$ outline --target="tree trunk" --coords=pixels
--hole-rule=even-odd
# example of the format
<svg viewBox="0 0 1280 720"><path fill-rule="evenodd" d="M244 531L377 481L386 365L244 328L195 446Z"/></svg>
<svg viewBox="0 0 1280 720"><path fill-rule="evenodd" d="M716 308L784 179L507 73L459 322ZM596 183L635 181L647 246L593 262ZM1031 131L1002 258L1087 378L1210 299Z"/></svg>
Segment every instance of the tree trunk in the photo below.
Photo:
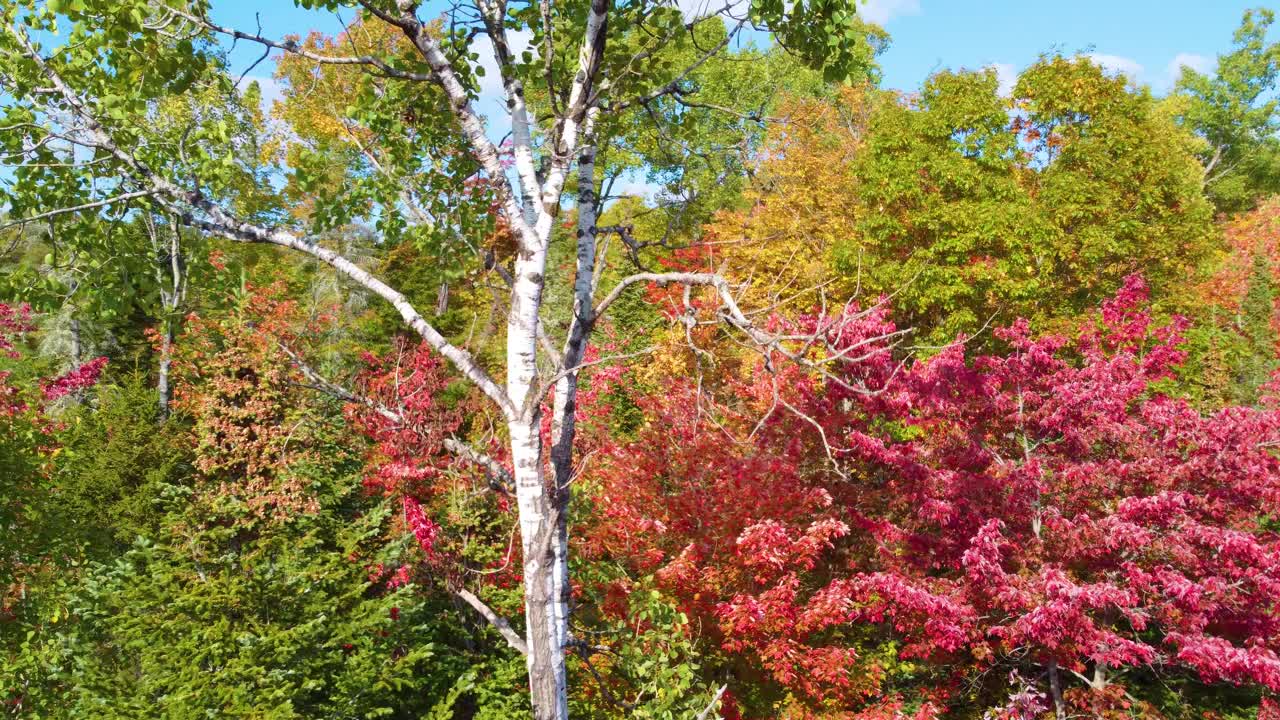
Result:
<svg viewBox="0 0 1280 720"><path fill-rule="evenodd" d="M558 509L545 483L539 412L529 420L508 423L511 438L522 544L526 625L527 665L532 703L536 720L562 720L567 717L567 686L564 657L568 611L567 539L563 512Z"/></svg>
<svg viewBox="0 0 1280 720"><path fill-rule="evenodd" d="M1062 692L1060 671L1057 662L1050 660L1048 667L1048 672L1050 687L1050 691L1054 705L1055 716L1056 720L1065 720L1066 716L1066 710Z"/></svg>
<svg viewBox="0 0 1280 720"><path fill-rule="evenodd" d="M171 216L167 246L161 239L161 234L152 216L148 215L144 217L154 253L156 281L160 287L161 311L161 343L156 384L159 414L162 420L168 420L172 398L171 371L175 327L178 321L178 312L185 298L186 281L185 266L181 251L181 235L177 219Z"/></svg>
<svg viewBox="0 0 1280 720"><path fill-rule="evenodd" d="M543 288L547 246L545 238L540 238L537 247L521 251L515 264L507 331L507 393L512 405L508 422L522 544L526 624L527 664L534 720L567 720L567 684L564 650L567 639L568 605L567 538L564 533L564 520L554 488L546 484L541 419L539 377L536 359L539 317Z"/></svg>
<svg viewBox="0 0 1280 720"><path fill-rule="evenodd" d="M160 416L162 420L168 419L170 412L171 395L170 376L170 371L172 360L173 331L171 318L166 318L163 323L157 382L158 405Z"/></svg>
<svg viewBox="0 0 1280 720"><path fill-rule="evenodd" d="M576 401L580 366L593 322L591 301L595 271L596 200L594 173L595 150L591 138L594 112L588 118L579 163L579 183L577 261L574 291L574 315L562 360L564 367L555 380L551 429L551 448L552 482L546 493L548 515L549 547L537 549L550 564L550 580L546 597L540 599L548 609L549 630L554 639L558 664L551 677L556 683L544 678L545 692L556 691L558 715L545 717L567 717L567 685L564 678L564 653L569 641L569 620L571 593L568 562L568 514L573 476L573 447L576 436ZM534 681L532 641L530 644L530 680L532 689ZM535 713L541 708L538 690L534 690Z"/></svg>
<svg viewBox="0 0 1280 720"><path fill-rule="evenodd" d="M82 348L81 331L80 321L73 315L70 321L70 352L72 364L75 368L80 365L83 352ZM75 309L71 310L74 314Z"/></svg>
<svg viewBox="0 0 1280 720"><path fill-rule="evenodd" d="M434 313L437 317L445 314L448 310L450 289L447 281L443 281L438 288L436 304Z"/></svg>

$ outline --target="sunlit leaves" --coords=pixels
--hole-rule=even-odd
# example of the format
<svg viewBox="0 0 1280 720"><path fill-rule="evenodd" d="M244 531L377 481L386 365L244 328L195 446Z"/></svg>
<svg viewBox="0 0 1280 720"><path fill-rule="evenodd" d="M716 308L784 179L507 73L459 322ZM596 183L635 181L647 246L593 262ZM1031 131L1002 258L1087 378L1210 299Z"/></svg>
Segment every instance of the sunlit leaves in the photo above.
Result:
<svg viewBox="0 0 1280 720"><path fill-rule="evenodd" d="M888 35L877 26L862 21L858 14L856 0L805 0L801 2L787 3L782 0L756 0L749 5L752 19L769 28L780 45L795 53L811 66L821 69L825 78L832 82L844 82L851 79L857 80L874 74L874 56L888 44Z"/></svg>
<svg viewBox="0 0 1280 720"><path fill-rule="evenodd" d="M1150 317L1145 282L1130 276L1120 292L1069 337L1033 334L1025 320L997 332L1009 351L968 358L960 345L904 370L877 343L857 344L884 331L886 316L818 316L801 321L826 326L840 347L858 348L859 361L835 363L829 377L762 365L714 399L689 382L673 381L663 396L643 399L652 421L636 440L610 445L599 463L601 516L590 534L592 550L658 579L663 589L715 630L707 639L817 707L858 709L872 698L915 687L917 698L960 713L1004 705L1008 670L1054 663L1086 676L1103 666L1103 676L1142 703L1160 701L1143 679L1154 673L1182 684L1225 682L1273 690L1279 683L1274 607L1280 574L1274 539L1258 516L1280 491L1280 466L1268 447L1280 431L1276 409L1231 408L1208 416L1151 391L1182 359L1183 319L1162 326ZM1125 694L1100 685L1067 695L1082 706L1109 707ZM885 657L876 646L890 637L900 642ZM945 678L969 677L963 694Z"/></svg>
<svg viewBox="0 0 1280 720"><path fill-rule="evenodd" d="M1234 36L1234 50L1219 56L1213 73L1205 73L1183 66L1174 92L1167 102L1169 110L1187 127L1196 133L1204 142L1198 153L1203 165L1206 188L1218 209L1232 211L1246 208L1264 194L1275 192L1280 186L1280 174L1277 170L1280 154L1275 135L1280 123L1277 114L1276 82L1280 74L1280 44L1266 42L1266 35L1274 20L1274 13L1268 9L1247 10Z"/></svg>

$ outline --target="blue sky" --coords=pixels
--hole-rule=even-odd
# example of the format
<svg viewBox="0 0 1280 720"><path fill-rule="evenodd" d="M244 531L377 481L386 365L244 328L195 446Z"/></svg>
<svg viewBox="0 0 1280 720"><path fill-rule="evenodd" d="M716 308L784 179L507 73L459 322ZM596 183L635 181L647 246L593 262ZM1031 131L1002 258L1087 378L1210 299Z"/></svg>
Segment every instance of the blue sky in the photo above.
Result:
<svg viewBox="0 0 1280 720"><path fill-rule="evenodd" d="M1229 47L1231 35L1245 9L1257 3L1222 0L1077 0L1068 4L1019 0L870 0L862 9L864 16L885 26L894 38L891 47L881 58L885 87L914 90L935 69L995 66L1008 75L1033 62L1040 53L1051 50L1094 52L1101 64L1120 70L1162 93L1171 84L1178 61L1211 68L1215 56ZM317 29L332 33L342 28L333 17L297 9L287 0L214 0L214 18L220 22L251 30L256 27L255 13L260 13L264 34L275 37ZM233 56L239 72L251 64L261 50L242 43ZM253 76L269 77L270 59L251 71Z"/></svg>
<svg viewBox="0 0 1280 720"><path fill-rule="evenodd" d="M935 69L998 65L1015 72L1029 64L1041 53L1055 48L1066 52L1093 51L1101 64L1124 70L1159 93L1167 90L1175 76L1169 68L1176 59L1191 63L1207 63L1211 69L1214 57L1230 47L1231 36L1245 10L1258 4L1225 0L1076 0L1070 3L998 0L871 0L863 14L883 24L893 37L892 47L881 57L886 87L913 89Z"/></svg>
<svg viewBox="0 0 1280 720"><path fill-rule="evenodd" d="M914 91L929 74L941 69L996 67L1004 85L1011 86L1017 73L1045 52L1090 53L1101 65L1151 87L1157 95L1166 92L1176 79L1179 65L1186 64L1203 71L1212 70L1216 56L1230 47L1231 37L1245 10L1257 4L1230 0L1076 0L1071 3L1053 3L1030 0L869 0L859 8L864 17L887 28L893 43L880 59L885 87ZM213 0L213 19L221 24L252 31L261 23L263 35L275 38L317 30L330 34L340 32L343 26L335 16L299 9L289 0ZM489 72L480 111L491 118L489 132L496 140L508 130L497 101L500 90L496 72ZM242 42L231 55L236 73L244 72L261 54L261 47ZM273 63L270 57L248 73L263 86L265 102L270 103L277 92L270 78ZM657 187L637 173L624 178L619 191L652 197ZM725 0L675 0L687 12ZM350 22L355 13L344 10L342 17Z"/></svg>

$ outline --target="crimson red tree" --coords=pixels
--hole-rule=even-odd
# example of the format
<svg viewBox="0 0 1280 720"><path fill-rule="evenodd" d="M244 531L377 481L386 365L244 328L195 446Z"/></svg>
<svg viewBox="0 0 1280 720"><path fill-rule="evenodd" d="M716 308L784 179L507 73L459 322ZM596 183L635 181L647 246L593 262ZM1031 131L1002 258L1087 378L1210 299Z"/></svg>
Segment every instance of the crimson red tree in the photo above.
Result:
<svg viewBox="0 0 1280 720"><path fill-rule="evenodd" d="M11 622L29 611L32 599L28 587L30 578L74 551L59 513L58 491L52 478L52 460L57 453L58 418L53 404L96 384L108 360L104 357L95 358L58 375L46 375L24 350L36 326L29 307L0 303L0 624ZM10 687L0 681L0 700L9 700ZM0 625L0 633L8 628Z"/></svg>
<svg viewBox="0 0 1280 720"><path fill-rule="evenodd" d="M1074 705L1100 715L1132 706L1159 712L1146 688L1154 676L1205 685L1225 683L1280 693L1280 548L1269 508L1280 507L1280 410L1232 407L1207 417L1157 390L1179 361L1183 319L1153 323L1141 278L1134 277L1074 336L1034 336L1024 321L998 333L1006 352L967 359L959 343L909 367L897 361L885 337L893 329L884 311L808 317L797 323L797 336L817 332L824 342L805 345L817 369L763 361L747 379L726 381L727 396L712 407L691 382L643 401L652 421L634 441L608 446L599 465L601 516L588 541L593 557L621 560L636 574L651 574L701 620L737 672L758 671L814 708L864 709L872 717L907 703L922 715L976 703L1008 717L1029 717L1043 707L1065 717ZM925 674L932 691L912 691Z"/></svg>

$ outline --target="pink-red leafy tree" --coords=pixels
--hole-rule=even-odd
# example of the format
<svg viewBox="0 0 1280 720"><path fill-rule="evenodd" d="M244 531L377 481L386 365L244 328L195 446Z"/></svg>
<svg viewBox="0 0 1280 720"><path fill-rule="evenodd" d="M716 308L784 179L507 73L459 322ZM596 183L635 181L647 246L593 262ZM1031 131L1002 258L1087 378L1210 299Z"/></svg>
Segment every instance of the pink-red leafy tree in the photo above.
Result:
<svg viewBox="0 0 1280 720"><path fill-rule="evenodd" d="M418 550L396 568L376 568L393 586L417 577L456 589L483 584L507 589L520 586L518 547L512 542L513 511L508 467L501 444L474 400L451 381L447 366L428 346L400 341L394 350L382 356L367 354L345 411L348 420L370 442L364 482L367 491L395 499L401 510L400 531L412 536ZM515 613L519 605L514 603L502 610ZM460 455L457 449L465 446L470 451ZM461 438L469 432L472 436L465 443Z"/></svg>
<svg viewBox="0 0 1280 720"><path fill-rule="evenodd" d="M806 712L858 712L868 718L967 710L1011 717L1160 713L1156 684L1201 693L1237 686L1257 706L1259 694L1280 692L1280 558L1275 512L1280 505L1280 406L1230 407L1207 416L1157 390L1182 359L1183 319L1154 323L1141 278L1129 277L1121 290L1071 336L1035 336L1024 321L998 332L1004 352L971 358L960 343L913 364L902 363L884 338L893 328L884 310L802 318L795 335L823 338L795 349L815 363L808 368L771 358L744 378L726 380L714 404L691 382L674 380L668 392L642 401L650 421L635 440L605 447L596 466L600 514L586 541L590 558L624 563L634 576L653 574L721 650L723 667L741 678L762 677L777 690L744 700L744 712L766 716L782 698Z"/></svg>
<svg viewBox="0 0 1280 720"><path fill-rule="evenodd" d="M67 396L86 390L97 382L108 360L101 356L59 375L46 375L23 349L36 327L29 307L0 303L0 624L18 619L30 598L26 587L29 577L44 568L56 566L63 551L70 551L70 543L63 541L56 489L52 477L52 460L58 451L56 433L59 426L55 404ZM0 683L0 699L11 689Z"/></svg>
<svg viewBox="0 0 1280 720"><path fill-rule="evenodd" d="M236 522L250 522L262 519L283 520L295 514L316 511L316 501L294 469L316 451L311 446L303 403L297 402L304 378L281 348L293 344L302 330L296 302L286 299L283 283L249 288L229 316L215 319L189 314L174 360L175 388L174 409L191 422L195 456L197 499L208 504L214 516L236 517Z"/></svg>
<svg viewBox="0 0 1280 720"><path fill-rule="evenodd" d="M365 368L360 378L368 404L352 403L345 409L349 419L372 443L364 486L371 491L395 498L401 506L404 530L413 535L428 564L439 565L438 545L440 526L423 508L441 494L443 476L453 463L443 444L457 431L461 421L459 409L441 401L448 379L443 363L424 346L411 346L402 342L395 352L386 357L364 355ZM393 572L392 583L403 582L411 575L412 566L405 564Z"/></svg>

